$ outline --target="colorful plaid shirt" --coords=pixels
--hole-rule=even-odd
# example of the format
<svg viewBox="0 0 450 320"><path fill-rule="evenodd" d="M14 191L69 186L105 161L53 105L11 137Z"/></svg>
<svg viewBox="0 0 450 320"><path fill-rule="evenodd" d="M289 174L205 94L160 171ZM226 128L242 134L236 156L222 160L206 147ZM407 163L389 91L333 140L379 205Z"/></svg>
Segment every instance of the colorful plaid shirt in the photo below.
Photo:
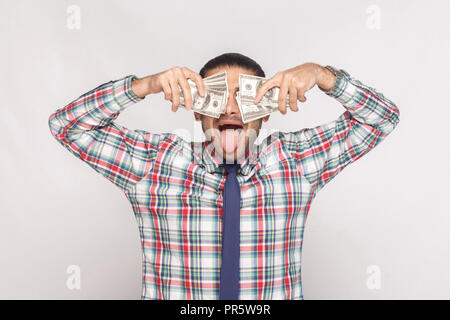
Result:
<svg viewBox="0 0 450 320"><path fill-rule="evenodd" d="M221 259L223 189L225 180L223 167L210 142L189 142L172 133L159 134L129 129L114 122L121 112L141 100L131 89L131 82L135 77L131 75L122 79L106 83L92 90L50 115L49 124L52 135L68 150L121 189L131 203L139 229L142 251L142 299L218 299ZM301 280L302 241L306 219L311 203L318 191L349 164L357 160L381 142L399 123L399 111L395 104L374 89L364 85L342 69L334 87L325 93L340 102L345 110L336 120L313 128L306 128L293 132L276 132L265 138L259 148L253 147L241 162L238 178L241 190L240 253L240 299L303 299Z"/></svg>

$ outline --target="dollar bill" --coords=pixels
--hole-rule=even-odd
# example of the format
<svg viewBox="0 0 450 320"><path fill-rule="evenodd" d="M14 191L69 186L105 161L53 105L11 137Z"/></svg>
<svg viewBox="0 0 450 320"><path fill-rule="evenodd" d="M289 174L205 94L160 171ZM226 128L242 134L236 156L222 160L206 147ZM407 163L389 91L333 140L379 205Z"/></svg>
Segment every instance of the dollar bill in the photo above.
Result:
<svg viewBox="0 0 450 320"><path fill-rule="evenodd" d="M225 113L227 100L228 100L228 88L226 75L226 71L222 72L203 79L205 87L205 96L201 97L195 82L188 78L188 84L189 84L193 103L192 110L199 113L213 117L219 118L222 113ZM180 87L180 107L185 107L185 98L183 92Z"/></svg>
<svg viewBox="0 0 450 320"><path fill-rule="evenodd" d="M254 100L258 90L267 79L266 78L243 74L239 74L239 91L237 99L243 122L246 123L263 117L271 113L279 110L278 105L279 87L275 87L268 90L266 92L259 103L255 105ZM289 95L287 95L286 102L286 106L289 107Z"/></svg>

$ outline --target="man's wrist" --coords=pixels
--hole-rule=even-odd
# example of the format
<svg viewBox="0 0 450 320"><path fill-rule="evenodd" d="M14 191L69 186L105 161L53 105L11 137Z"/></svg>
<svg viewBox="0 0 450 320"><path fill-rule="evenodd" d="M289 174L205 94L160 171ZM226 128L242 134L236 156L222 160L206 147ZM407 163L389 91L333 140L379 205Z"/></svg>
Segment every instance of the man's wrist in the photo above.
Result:
<svg viewBox="0 0 450 320"><path fill-rule="evenodd" d="M336 81L336 77L335 73L329 70L328 68L318 65L319 69L317 82L316 82L319 88L324 91L330 91L334 86Z"/></svg>
<svg viewBox="0 0 450 320"><path fill-rule="evenodd" d="M149 77L151 76L146 76L148 77L134 79L131 84L131 88L135 95L142 99L147 95L151 93L149 87Z"/></svg>

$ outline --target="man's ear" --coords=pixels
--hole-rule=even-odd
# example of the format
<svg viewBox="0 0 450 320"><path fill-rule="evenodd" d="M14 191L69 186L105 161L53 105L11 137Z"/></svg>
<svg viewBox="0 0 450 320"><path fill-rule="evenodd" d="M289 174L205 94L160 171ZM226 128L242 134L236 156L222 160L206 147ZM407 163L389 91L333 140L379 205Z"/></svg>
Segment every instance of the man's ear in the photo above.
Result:
<svg viewBox="0 0 450 320"><path fill-rule="evenodd" d="M196 121L201 121L201 114L200 114L196 112L192 112L194 113L194 117Z"/></svg>
<svg viewBox="0 0 450 320"><path fill-rule="evenodd" d="M265 122L267 122L269 119L270 115L268 115L263 118L261 119Z"/></svg>

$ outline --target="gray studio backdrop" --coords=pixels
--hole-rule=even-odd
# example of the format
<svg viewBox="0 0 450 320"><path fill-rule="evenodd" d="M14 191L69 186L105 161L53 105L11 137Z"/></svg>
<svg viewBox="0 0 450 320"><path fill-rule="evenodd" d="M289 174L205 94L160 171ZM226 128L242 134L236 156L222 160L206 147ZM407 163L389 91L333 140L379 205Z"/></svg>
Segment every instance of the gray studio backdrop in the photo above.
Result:
<svg viewBox="0 0 450 320"><path fill-rule="evenodd" d="M176 66L187 66L196 71L209 59L224 52L240 52L253 58L263 66L268 76L306 62L332 65L345 70L366 84L375 88L397 104L400 110L400 124L387 139L364 157L346 168L321 191L313 202L307 220L303 248L303 290L305 299L385 299L450 298L450 216L448 208L449 174L448 120L450 116L449 64L450 26L447 21L450 5L448 1L175 1L2 1L0 5L0 37L2 41L0 56L0 125L2 129L0 180L0 298L45 299L139 299L141 287L141 252L137 226L130 204L118 188L62 147L50 134L47 120L51 113L98 85L131 74L141 77ZM149 97L123 112L116 121L130 128L160 133L171 131L190 138L202 131L194 121L192 113L184 110L173 113L161 94ZM299 113L273 114L262 130L292 131L333 121L345 110L341 105L314 87Z"/></svg>

